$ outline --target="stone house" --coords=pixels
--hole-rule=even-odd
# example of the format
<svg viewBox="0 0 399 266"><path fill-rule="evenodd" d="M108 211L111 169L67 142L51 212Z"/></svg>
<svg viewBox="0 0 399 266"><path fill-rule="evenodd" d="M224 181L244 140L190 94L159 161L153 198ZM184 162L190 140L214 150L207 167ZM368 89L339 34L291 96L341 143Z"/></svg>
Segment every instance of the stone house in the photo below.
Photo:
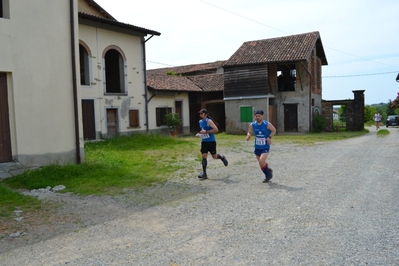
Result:
<svg viewBox="0 0 399 266"><path fill-rule="evenodd" d="M161 101L164 93L168 91L170 99L169 106L173 107L174 97L185 95L189 107L184 109L183 115L186 120L189 116L189 121L185 120L185 126L189 123L191 132L198 130L198 109L207 108L211 115L218 124L220 129L228 133L239 134L246 132L249 122L253 121L253 111L262 108L265 112L265 118L271 121L276 127L278 132L309 132L312 128L312 116L316 113L321 115L322 85L321 77L323 65L328 65L319 32L312 32L302 34L262 40L245 42L228 60L211 63L158 69L146 71L149 91L153 91L153 96ZM182 81L188 82L191 86L183 85ZM175 76L167 75L168 71Z"/></svg>
<svg viewBox="0 0 399 266"><path fill-rule="evenodd" d="M322 66L327 65L327 61L319 32L307 33L276 38L245 42L223 65L224 73L224 95L226 114L226 133L243 133L248 129L248 122L253 121L253 111L262 108L265 112L265 118L274 124L278 132L308 132L312 130L312 116L316 113L321 114L322 86Z"/></svg>

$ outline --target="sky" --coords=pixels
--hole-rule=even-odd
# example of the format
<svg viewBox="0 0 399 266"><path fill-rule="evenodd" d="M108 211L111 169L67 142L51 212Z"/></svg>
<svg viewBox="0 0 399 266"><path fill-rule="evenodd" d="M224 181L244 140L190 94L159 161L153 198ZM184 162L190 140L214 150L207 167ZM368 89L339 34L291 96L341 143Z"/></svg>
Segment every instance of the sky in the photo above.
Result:
<svg viewBox="0 0 399 266"><path fill-rule="evenodd" d="M399 88L399 82L395 82L399 71L399 0L393 0L265 0L113 0L94 0L120 22L160 32L161 36L154 36L146 42L147 69L205 63L229 59L244 42L300 34L315 31L319 31L327 59L328 65L322 67L322 99L327 100L338 100L353 99L353 90L365 90L365 103L369 105L387 102L396 98Z"/></svg>

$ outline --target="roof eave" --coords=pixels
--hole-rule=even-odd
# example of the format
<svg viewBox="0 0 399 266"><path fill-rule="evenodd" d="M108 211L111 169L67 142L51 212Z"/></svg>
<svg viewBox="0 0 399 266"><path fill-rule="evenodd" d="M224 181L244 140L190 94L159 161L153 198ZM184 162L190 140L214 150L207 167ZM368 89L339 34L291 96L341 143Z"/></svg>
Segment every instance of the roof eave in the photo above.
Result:
<svg viewBox="0 0 399 266"><path fill-rule="evenodd" d="M127 24L112 20L99 17L84 13L80 12L78 13L79 19L79 23L85 25L92 26L105 29L110 30L132 35L137 35L141 36L152 35L160 36L161 34L159 32Z"/></svg>

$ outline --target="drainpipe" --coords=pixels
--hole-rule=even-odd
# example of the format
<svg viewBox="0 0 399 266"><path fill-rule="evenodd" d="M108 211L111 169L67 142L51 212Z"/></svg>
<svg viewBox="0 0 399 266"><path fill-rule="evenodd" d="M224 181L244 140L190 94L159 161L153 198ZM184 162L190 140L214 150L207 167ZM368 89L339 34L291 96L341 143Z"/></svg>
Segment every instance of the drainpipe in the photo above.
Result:
<svg viewBox="0 0 399 266"><path fill-rule="evenodd" d="M74 17L75 13L74 6L74 0L70 0L70 21L71 33L70 31L71 37L71 42L72 76L73 86L74 108L74 116L75 136L76 154L77 164L81 163L80 147L79 134L79 126L78 107L77 84L77 76L76 74L77 70L76 66L76 62L75 37L75 26Z"/></svg>
<svg viewBox="0 0 399 266"><path fill-rule="evenodd" d="M155 35L151 35L146 41L143 37L142 45L143 49L143 63L144 81L144 85L145 93L144 91L145 105L145 115L146 125L146 129L147 135L149 132L149 128L148 109L148 92L146 74L146 56L145 43L153 37Z"/></svg>
<svg viewBox="0 0 399 266"><path fill-rule="evenodd" d="M303 63L301 63L308 74L309 74L310 80L309 85L310 83L309 90L309 132L311 132L312 128L312 105L311 107L312 103L311 101L312 85L312 76L308 69L306 67ZM302 84L302 81L301 82Z"/></svg>

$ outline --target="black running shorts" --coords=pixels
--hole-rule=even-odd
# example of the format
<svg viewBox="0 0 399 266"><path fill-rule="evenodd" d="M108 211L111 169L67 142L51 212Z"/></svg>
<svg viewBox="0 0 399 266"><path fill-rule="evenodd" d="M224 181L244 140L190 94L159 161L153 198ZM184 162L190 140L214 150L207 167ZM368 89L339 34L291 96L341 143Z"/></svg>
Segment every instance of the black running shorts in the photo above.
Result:
<svg viewBox="0 0 399 266"><path fill-rule="evenodd" d="M201 144L201 154L204 154L209 152L213 155L214 154L216 154L216 141L206 142L202 141Z"/></svg>

